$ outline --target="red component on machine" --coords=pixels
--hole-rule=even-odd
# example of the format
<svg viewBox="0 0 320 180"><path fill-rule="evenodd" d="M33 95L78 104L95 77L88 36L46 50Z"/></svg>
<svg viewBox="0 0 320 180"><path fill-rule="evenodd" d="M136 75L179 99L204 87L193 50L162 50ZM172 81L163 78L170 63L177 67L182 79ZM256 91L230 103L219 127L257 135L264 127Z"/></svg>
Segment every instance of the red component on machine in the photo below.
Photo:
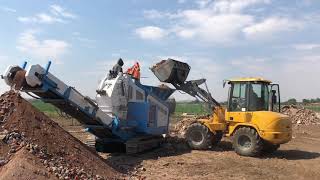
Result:
<svg viewBox="0 0 320 180"><path fill-rule="evenodd" d="M140 80L140 66L138 62L136 62L131 68L127 68L129 69L125 72L130 75L135 79Z"/></svg>

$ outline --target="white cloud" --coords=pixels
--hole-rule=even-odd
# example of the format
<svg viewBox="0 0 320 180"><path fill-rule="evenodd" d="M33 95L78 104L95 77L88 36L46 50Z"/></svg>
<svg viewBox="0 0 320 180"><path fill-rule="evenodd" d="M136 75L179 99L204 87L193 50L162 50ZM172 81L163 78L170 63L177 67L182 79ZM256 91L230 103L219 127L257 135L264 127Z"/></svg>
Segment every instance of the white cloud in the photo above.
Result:
<svg viewBox="0 0 320 180"><path fill-rule="evenodd" d="M145 18L150 19L158 19L163 18L167 15L166 14L157 10L153 9L149 10L147 10L143 11L143 14Z"/></svg>
<svg viewBox="0 0 320 180"><path fill-rule="evenodd" d="M18 17L18 21L25 23L36 23L51 24L59 22L61 23L65 23L67 21L65 21L60 18L55 17L45 13L39 13L41 14L37 14L33 16L23 17Z"/></svg>
<svg viewBox="0 0 320 180"><path fill-rule="evenodd" d="M220 13L239 13L241 12L248 7L251 6L258 4L266 3L270 3L270 1L268 0L218 0L214 2L216 3L211 3L210 5L215 12ZM205 5L208 5L208 1L205 1Z"/></svg>
<svg viewBox="0 0 320 180"><path fill-rule="evenodd" d="M311 50L320 48L320 44L313 43L310 43L306 44L295 44L291 46L297 50Z"/></svg>
<svg viewBox="0 0 320 180"><path fill-rule="evenodd" d="M199 0L195 2L199 5L199 8L182 10L178 10L176 13L160 12L155 10L145 11L144 16L149 19L166 18L170 22L167 24L172 24L167 33L175 34L177 36L183 39L192 39L212 43L227 43L229 44L237 38L241 36L243 29L255 23L255 17L252 15L244 13L243 11L251 6L269 3L269 0L218 0L214 1L206 0Z"/></svg>
<svg viewBox="0 0 320 180"><path fill-rule="evenodd" d="M299 21L291 19L285 18L275 17L271 17L262 21L247 27L243 29L243 31L247 37L252 38L260 37L264 37L274 35L274 33L275 33L298 30L302 28L303 28L303 23Z"/></svg>
<svg viewBox="0 0 320 180"><path fill-rule="evenodd" d="M320 69L320 54L317 52L308 53L310 52L298 53L294 51L290 52L286 52L282 55L277 54L272 57L265 58L251 56L247 57L240 57L237 59L230 61L229 72L232 72L232 76L237 77L262 77L270 80L276 83L280 83L281 95L283 101L289 98L296 98L300 100L304 98L314 98L319 97L320 84L316 83L320 74L319 67ZM311 86L313 88L306 88Z"/></svg>
<svg viewBox="0 0 320 180"><path fill-rule="evenodd" d="M13 64L16 63L15 59L9 57L9 56L2 54L2 52L0 52L0 64L1 62L0 71L0 75L4 75L3 74L9 64ZM0 78L0 94L1 94L9 90L11 88L7 85L6 85L4 81Z"/></svg>
<svg viewBox="0 0 320 180"><path fill-rule="evenodd" d="M206 7L208 4L212 2L212 0L199 0L195 1L196 3L196 5L197 3L199 7L202 8Z"/></svg>
<svg viewBox="0 0 320 180"><path fill-rule="evenodd" d="M175 12L161 12L154 10L144 11L145 18L152 19L163 19L168 21L166 24L167 34L172 34L182 39L195 40L199 42L205 42L209 44L223 44L232 45L245 40L268 40L272 37L276 37L282 33L289 32L298 32L308 25L311 26L312 22L315 22L314 18L310 19L309 15L307 16L301 16L298 18L293 18L294 14L286 14L285 16L280 13L276 16L269 16L266 14L261 14L257 15L255 10L262 7L266 9L266 5L271 4L271 0L197 0L198 8L179 10ZM163 28L161 25L157 28Z"/></svg>
<svg viewBox="0 0 320 180"><path fill-rule="evenodd" d="M138 36L143 39L150 40L158 40L164 38L167 34L167 32L163 29L158 27L152 26L145 26L147 27L142 27L135 30L137 31L135 31Z"/></svg>
<svg viewBox="0 0 320 180"><path fill-rule="evenodd" d="M50 12L48 13L38 13L32 16L21 16L17 18L18 20L19 21L25 23L41 23L45 24L62 23L66 23L67 21L67 20L76 18L76 15L72 14L73 13L68 12L63 8L57 5L51 5L50 8Z"/></svg>
<svg viewBox="0 0 320 180"><path fill-rule="evenodd" d="M258 73L260 75L265 74L268 69L269 66L268 63L270 60L265 58L258 57L254 57L248 56L249 57L244 57L236 59L230 61L231 67L232 65L235 69L239 69L243 70L244 73L245 71L245 76L254 76ZM251 73L253 74L250 74Z"/></svg>
<svg viewBox="0 0 320 180"><path fill-rule="evenodd" d="M32 56L36 58L39 58L45 60L52 59L56 59L58 62L60 56L66 53L67 49L71 46L66 42L61 40L51 39L47 39L41 40L36 37L37 31L33 30L29 30L22 33L21 33L18 39L17 49L24 53L25 53Z"/></svg>
<svg viewBox="0 0 320 180"><path fill-rule="evenodd" d="M187 0L178 0L176 1L180 4L186 3Z"/></svg>
<svg viewBox="0 0 320 180"><path fill-rule="evenodd" d="M6 12L11 13L16 13L17 11L17 10L12 8L6 7L0 7L0 9Z"/></svg>
<svg viewBox="0 0 320 180"><path fill-rule="evenodd" d="M320 96L319 94L320 84L315 82L318 82L318 78L320 75L319 67L320 68L320 53L316 53L312 54L298 55L289 59L279 68L277 68L279 72L275 71L278 78L282 85L282 89L284 93L282 93L284 97L289 98L293 97L300 100L304 98L315 98Z"/></svg>
<svg viewBox="0 0 320 180"><path fill-rule="evenodd" d="M0 55L0 63L6 62L8 59L8 57L3 55Z"/></svg>
<svg viewBox="0 0 320 180"><path fill-rule="evenodd" d="M72 13L67 11L67 10L60 6L55 4L56 5L51 5L50 8L51 13L57 16L61 16L66 18L70 18L73 19L77 17L76 15Z"/></svg>
<svg viewBox="0 0 320 180"><path fill-rule="evenodd" d="M186 39L194 38L202 40L202 41L218 43L230 42L234 40L238 35L241 29L245 27L253 22L253 18L250 16L238 14L227 14L213 15L209 12L205 10L193 11L184 11L182 21L182 25L176 27L175 31L178 36L182 38L188 38Z"/></svg>
<svg viewBox="0 0 320 180"><path fill-rule="evenodd" d="M199 9L185 10L179 13L180 15L178 19L178 25L175 29L178 36L184 38L194 38L213 43L229 43L240 37L242 33L242 30L255 23L255 16L248 14L244 13L243 11L248 8L255 5L264 4L269 3L269 0L223 0L211 1L204 0L196 2L201 5Z"/></svg>

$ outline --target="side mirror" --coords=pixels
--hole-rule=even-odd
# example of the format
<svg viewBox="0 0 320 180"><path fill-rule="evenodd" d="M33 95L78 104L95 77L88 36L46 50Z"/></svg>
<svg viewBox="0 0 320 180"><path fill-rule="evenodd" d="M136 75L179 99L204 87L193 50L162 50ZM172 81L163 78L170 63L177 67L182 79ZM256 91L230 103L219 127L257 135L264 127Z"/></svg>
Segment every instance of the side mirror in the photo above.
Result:
<svg viewBox="0 0 320 180"><path fill-rule="evenodd" d="M276 90L272 90L272 103L274 104L278 103L277 102Z"/></svg>

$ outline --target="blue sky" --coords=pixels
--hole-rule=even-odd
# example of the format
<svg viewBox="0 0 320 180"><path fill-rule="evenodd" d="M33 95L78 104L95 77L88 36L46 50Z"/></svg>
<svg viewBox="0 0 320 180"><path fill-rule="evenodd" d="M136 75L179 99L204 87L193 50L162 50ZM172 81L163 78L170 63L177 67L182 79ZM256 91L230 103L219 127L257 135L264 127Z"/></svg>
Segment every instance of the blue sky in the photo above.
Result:
<svg viewBox="0 0 320 180"><path fill-rule="evenodd" d="M207 78L209 87L216 100L226 100L227 90L222 88L222 80L234 77L260 76L281 84L281 91L283 100L294 96L299 99L320 97L320 83L317 83L320 75L320 1L314 0L153 0L83 1L79 0L57 1L34 0L26 1L6 1L0 0L0 20L1 24L0 33L0 73L10 64L21 64L25 59L31 64L45 64L49 60L54 61L50 71L67 83L75 87L84 94L94 96L98 82L116 61L120 56L124 59L126 68L132 65L135 61L139 61L142 66L142 82L146 84L159 85L158 80L151 74L149 67L161 59L169 57L188 62L192 68L189 78ZM4 92L8 88L4 83L0 81L0 91ZM177 99L191 99L186 95L176 94Z"/></svg>

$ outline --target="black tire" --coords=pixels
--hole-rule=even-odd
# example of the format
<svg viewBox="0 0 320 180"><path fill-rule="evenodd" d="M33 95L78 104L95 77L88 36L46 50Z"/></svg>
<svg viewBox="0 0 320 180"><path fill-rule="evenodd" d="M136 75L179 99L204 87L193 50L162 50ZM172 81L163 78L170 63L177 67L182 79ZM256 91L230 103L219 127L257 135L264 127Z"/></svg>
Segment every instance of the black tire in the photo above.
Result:
<svg viewBox="0 0 320 180"><path fill-rule="evenodd" d="M243 156L257 156L261 154L261 151L263 147L263 143L261 138L259 136L255 129L254 129L247 127L242 127L238 129L237 129L233 136L233 147L236 153Z"/></svg>
<svg viewBox="0 0 320 180"><path fill-rule="evenodd" d="M205 126L199 123L193 123L195 124L191 124L187 130L186 134L186 138L189 146L193 149L200 150L206 150L210 148L213 144L214 140L213 132L212 134L209 129Z"/></svg>
<svg viewBox="0 0 320 180"><path fill-rule="evenodd" d="M221 131L216 131L213 136L213 140L212 145L214 145L218 144L221 140L223 136L223 132Z"/></svg>
<svg viewBox="0 0 320 180"><path fill-rule="evenodd" d="M278 150L280 146L279 144L275 145L265 141L264 143L263 141L263 145L262 152L265 153L272 153Z"/></svg>

